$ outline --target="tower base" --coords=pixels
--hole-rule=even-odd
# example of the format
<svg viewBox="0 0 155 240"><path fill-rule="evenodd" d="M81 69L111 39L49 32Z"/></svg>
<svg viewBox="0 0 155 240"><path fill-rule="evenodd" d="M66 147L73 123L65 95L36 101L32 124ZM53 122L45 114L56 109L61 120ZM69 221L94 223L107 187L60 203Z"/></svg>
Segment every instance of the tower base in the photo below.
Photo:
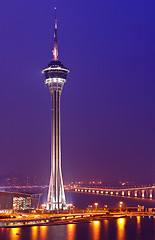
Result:
<svg viewBox="0 0 155 240"><path fill-rule="evenodd" d="M63 210L67 209L67 205L66 204L58 203L60 204L56 203L47 203L47 210Z"/></svg>

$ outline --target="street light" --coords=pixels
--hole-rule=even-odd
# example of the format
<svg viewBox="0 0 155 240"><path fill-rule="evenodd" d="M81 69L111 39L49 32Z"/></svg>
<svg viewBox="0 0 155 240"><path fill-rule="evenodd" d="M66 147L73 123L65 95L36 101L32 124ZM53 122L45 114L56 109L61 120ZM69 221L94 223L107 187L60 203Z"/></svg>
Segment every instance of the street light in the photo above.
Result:
<svg viewBox="0 0 155 240"><path fill-rule="evenodd" d="M104 206L104 207L106 211L108 206L106 205L104 205Z"/></svg>
<svg viewBox="0 0 155 240"><path fill-rule="evenodd" d="M121 210L123 203L124 202L119 202L120 212Z"/></svg>
<svg viewBox="0 0 155 240"><path fill-rule="evenodd" d="M41 207L43 210L46 209L46 204L42 204Z"/></svg>
<svg viewBox="0 0 155 240"><path fill-rule="evenodd" d="M96 210L97 212L98 203L94 203Z"/></svg>
<svg viewBox="0 0 155 240"><path fill-rule="evenodd" d="M72 205L71 203L67 205L68 209L68 214L70 212L71 214L71 209L73 209L73 203Z"/></svg>

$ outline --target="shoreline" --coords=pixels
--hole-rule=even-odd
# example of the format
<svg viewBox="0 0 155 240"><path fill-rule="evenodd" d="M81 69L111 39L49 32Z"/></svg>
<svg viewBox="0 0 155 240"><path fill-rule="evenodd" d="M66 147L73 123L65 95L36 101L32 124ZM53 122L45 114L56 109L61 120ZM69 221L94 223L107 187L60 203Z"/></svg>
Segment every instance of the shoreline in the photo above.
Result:
<svg viewBox="0 0 155 240"><path fill-rule="evenodd" d="M66 214L61 216L54 215L56 216L48 216L40 218L31 217L31 218L14 219L6 219L0 220L0 228L12 228L23 227L42 226L49 226L62 225L71 224L86 223L90 223L93 221L101 221L115 219L123 218L142 217L147 217L151 218L151 217L155 218L155 213L145 212L114 212L109 214L105 214L105 212L99 213L95 212L97 213L90 213Z"/></svg>

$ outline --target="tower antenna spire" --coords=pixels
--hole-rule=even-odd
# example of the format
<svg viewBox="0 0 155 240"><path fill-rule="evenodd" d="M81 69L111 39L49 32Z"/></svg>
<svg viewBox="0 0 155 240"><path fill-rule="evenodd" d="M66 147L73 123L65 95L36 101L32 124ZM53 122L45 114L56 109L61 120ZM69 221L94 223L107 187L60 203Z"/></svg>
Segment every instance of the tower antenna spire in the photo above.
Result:
<svg viewBox="0 0 155 240"><path fill-rule="evenodd" d="M55 10L55 15L54 30L54 47L52 53L53 51L53 60L56 61L58 60L58 51L57 36L57 26L56 11L56 7L54 8Z"/></svg>

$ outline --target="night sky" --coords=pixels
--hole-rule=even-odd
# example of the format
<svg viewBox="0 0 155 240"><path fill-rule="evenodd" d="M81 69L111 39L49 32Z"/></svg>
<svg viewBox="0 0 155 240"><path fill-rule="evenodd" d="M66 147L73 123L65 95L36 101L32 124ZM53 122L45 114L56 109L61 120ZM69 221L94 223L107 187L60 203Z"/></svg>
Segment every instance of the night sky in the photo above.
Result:
<svg viewBox="0 0 155 240"><path fill-rule="evenodd" d="M55 1L47 0L32 1L28 0L2 0L0 4L0 74L1 78L0 97L0 174L11 172L20 172L26 175L40 175L48 179L50 172L50 153L51 103L49 89L44 83L44 77L41 71L52 59L54 19L54 7L57 6L59 60L70 69L67 81L63 89L61 104L62 150L63 181L88 180L116 181L125 180L147 183L155 182L155 1L133 0L129 1L103 0L94 1L90 0L59 0Z"/></svg>

